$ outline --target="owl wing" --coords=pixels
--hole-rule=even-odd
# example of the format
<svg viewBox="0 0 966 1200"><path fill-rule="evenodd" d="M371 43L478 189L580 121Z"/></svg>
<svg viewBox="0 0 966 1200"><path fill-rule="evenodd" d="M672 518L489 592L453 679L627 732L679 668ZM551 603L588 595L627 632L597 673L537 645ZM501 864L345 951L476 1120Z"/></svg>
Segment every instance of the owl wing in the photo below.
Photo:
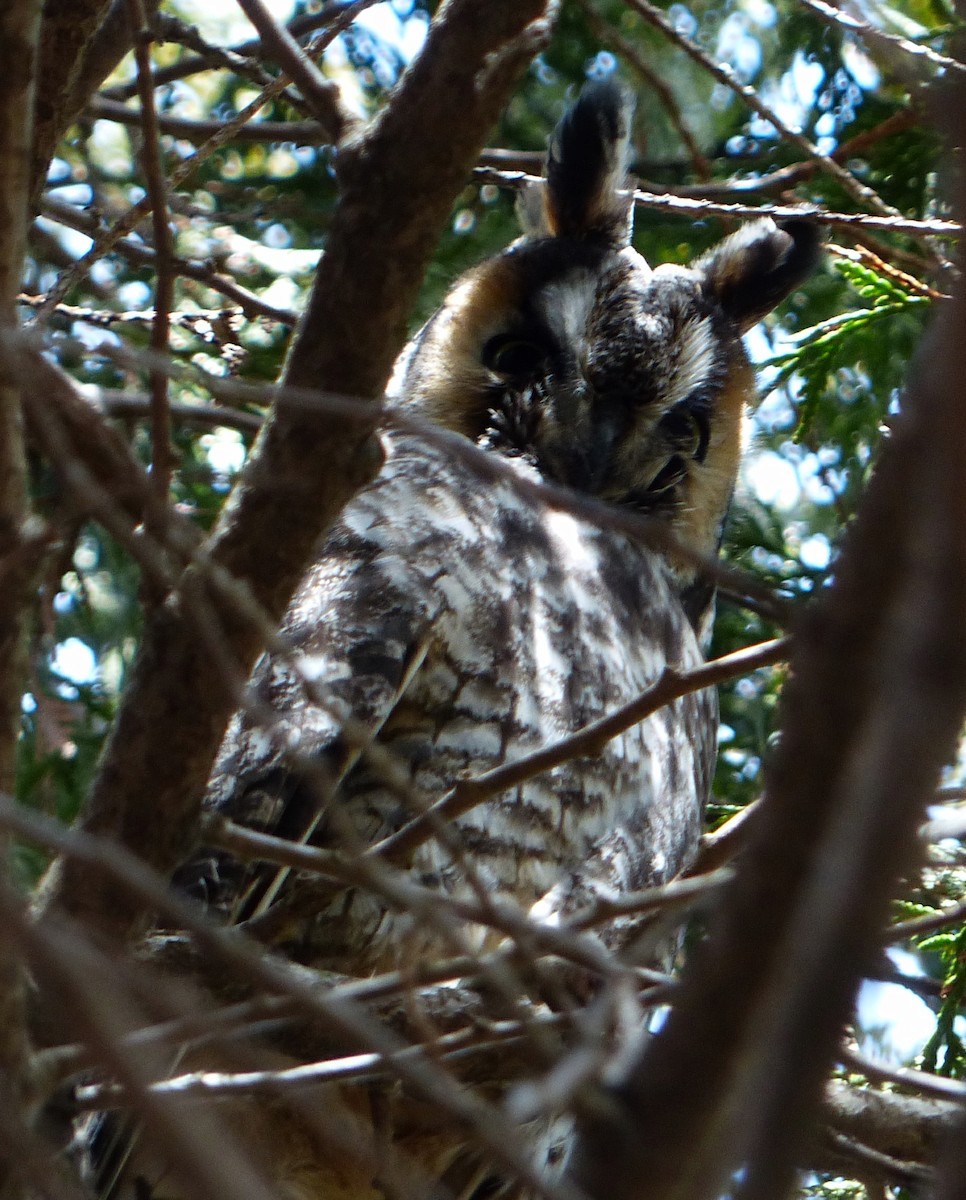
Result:
<svg viewBox="0 0 966 1200"><path fill-rule="evenodd" d="M343 780L370 748L422 662L440 604L431 579L439 568L420 544L421 497L413 495L405 473L387 472L377 487L359 494L321 545L317 559L297 591L280 630L289 652L263 654L249 682L247 703L232 719L218 756L205 801L205 808L249 827L294 841L324 840L324 827ZM244 870L225 856L197 859L178 876L180 885L238 920L269 904L282 874L264 869ZM409 543L401 548L398 527L386 514L408 514Z"/></svg>

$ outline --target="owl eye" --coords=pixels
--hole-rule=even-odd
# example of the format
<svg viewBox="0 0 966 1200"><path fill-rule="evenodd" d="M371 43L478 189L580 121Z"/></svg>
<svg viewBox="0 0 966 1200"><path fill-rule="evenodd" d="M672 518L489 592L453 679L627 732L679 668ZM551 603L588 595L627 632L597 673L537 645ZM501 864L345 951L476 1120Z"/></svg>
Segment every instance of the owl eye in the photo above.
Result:
<svg viewBox="0 0 966 1200"><path fill-rule="evenodd" d="M517 378L527 377L536 373L548 357L547 347L534 340L514 335L496 335L484 347L482 353L482 363L489 369L499 374Z"/></svg>
<svg viewBox="0 0 966 1200"><path fill-rule="evenodd" d="M704 410L692 408L686 402L676 406L661 419L661 427L676 448L686 453L688 457L702 462L706 456L710 432L708 415Z"/></svg>
<svg viewBox="0 0 966 1200"><path fill-rule="evenodd" d="M682 481L687 476L687 467L684 459L678 455L673 455L652 481L647 490L648 497L652 498L660 495L668 491Z"/></svg>

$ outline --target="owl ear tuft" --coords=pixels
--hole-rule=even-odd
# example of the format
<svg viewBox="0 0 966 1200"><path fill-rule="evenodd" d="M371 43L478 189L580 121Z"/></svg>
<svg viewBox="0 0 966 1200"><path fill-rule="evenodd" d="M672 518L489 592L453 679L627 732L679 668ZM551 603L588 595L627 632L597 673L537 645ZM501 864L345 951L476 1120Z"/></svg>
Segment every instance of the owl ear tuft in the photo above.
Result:
<svg viewBox="0 0 966 1200"><path fill-rule="evenodd" d="M745 332L771 311L812 273L819 261L821 241L819 229L813 224L802 219L788 220L779 225L769 218L753 221L730 236L693 264L694 269L703 274L706 289L713 295L723 310L735 320L741 332Z"/></svg>
<svg viewBox="0 0 966 1200"><path fill-rule="evenodd" d="M561 119L550 140L546 168L546 225L551 235L601 241L619 247L630 242L633 207L632 197L618 195L618 189L625 187L633 105L631 95L614 79L587 83L576 102Z"/></svg>

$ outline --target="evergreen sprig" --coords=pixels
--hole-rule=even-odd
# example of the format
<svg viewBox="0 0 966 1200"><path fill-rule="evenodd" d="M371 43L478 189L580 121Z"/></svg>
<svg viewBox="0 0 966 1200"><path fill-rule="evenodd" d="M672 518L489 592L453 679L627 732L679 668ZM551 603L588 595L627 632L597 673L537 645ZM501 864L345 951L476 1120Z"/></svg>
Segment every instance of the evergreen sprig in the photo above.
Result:
<svg viewBox="0 0 966 1200"><path fill-rule="evenodd" d="M842 373L847 373L853 386L857 383L865 390L870 390L872 380L876 380L877 391L896 374L894 361L896 348L906 340L904 336L896 337L896 322L908 323L909 316L915 314L914 326L918 334L922 312L930 303L928 296L906 289L894 280L861 263L839 258L833 266L865 304L820 322L790 337L792 348L772 357L766 365L779 368L775 387L795 378L800 411L796 439L802 441L808 436L817 417L830 401L838 403ZM884 411L892 397L879 395L880 411Z"/></svg>

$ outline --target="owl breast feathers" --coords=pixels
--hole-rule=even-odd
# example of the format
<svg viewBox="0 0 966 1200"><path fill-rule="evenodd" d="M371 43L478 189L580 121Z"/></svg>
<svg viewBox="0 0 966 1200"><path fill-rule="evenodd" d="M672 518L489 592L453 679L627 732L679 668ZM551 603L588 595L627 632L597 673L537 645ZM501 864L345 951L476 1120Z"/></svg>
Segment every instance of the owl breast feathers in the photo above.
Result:
<svg viewBox="0 0 966 1200"><path fill-rule="evenodd" d="M508 479L488 478L417 437L388 435L386 464L379 478L348 507L291 607L285 630L299 650L292 662L263 661L254 685L276 717L268 729L240 716L229 735L210 794L218 809L248 823L327 846L370 845L391 833L458 781L548 744L639 694L670 664L686 670L702 661L697 639L663 562L644 546L532 500ZM709 790L716 732L714 696L706 692L681 699L611 742L595 757L571 761L466 814L458 824L462 864L434 839L415 852L411 867L419 882L454 893L465 889L468 868L488 890L539 908L547 919L601 886L616 893L663 881L678 871L697 841L701 808ZM362 888L320 910L302 911L298 878L276 885L260 876L237 915L285 911L285 949L306 962L352 972L398 967L398 956L428 949L416 930L406 929ZM365 745L370 739L389 755L371 759ZM296 763L307 758L319 768L306 776ZM306 678L322 702L314 703L306 696Z"/></svg>
<svg viewBox="0 0 966 1200"><path fill-rule="evenodd" d="M816 259L817 237L805 223L753 222L690 266L651 266L629 245L631 201L623 186L630 114L624 95L615 84L592 84L553 134L545 184L523 200L524 238L464 276L401 358L395 382L399 405L463 436L499 459L504 469L493 473L415 433L386 432L386 465L327 536L284 621L293 654L263 658L252 681L256 707L236 716L223 746L207 800L211 809L284 837L357 853L397 830L459 781L551 743L640 694L669 666L685 671L698 665L712 603L712 587L696 573L691 556L660 555L643 541L600 527L522 485L545 481L667 523L683 547L708 556L718 545L738 466L741 416L753 382L740 336L805 277ZM444 842L434 838L414 851L408 864L418 881L451 894L482 886L551 921L598 890L620 892L662 882L677 873L693 854L712 774L716 728L715 697L698 692L667 706L590 756L568 762L461 816ZM357 974L394 966L413 950L446 952L434 933L405 920L364 887L326 900L301 877L263 867L252 873L222 859L204 880L209 900L237 920L258 921L289 954L309 963Z"/></svg>

